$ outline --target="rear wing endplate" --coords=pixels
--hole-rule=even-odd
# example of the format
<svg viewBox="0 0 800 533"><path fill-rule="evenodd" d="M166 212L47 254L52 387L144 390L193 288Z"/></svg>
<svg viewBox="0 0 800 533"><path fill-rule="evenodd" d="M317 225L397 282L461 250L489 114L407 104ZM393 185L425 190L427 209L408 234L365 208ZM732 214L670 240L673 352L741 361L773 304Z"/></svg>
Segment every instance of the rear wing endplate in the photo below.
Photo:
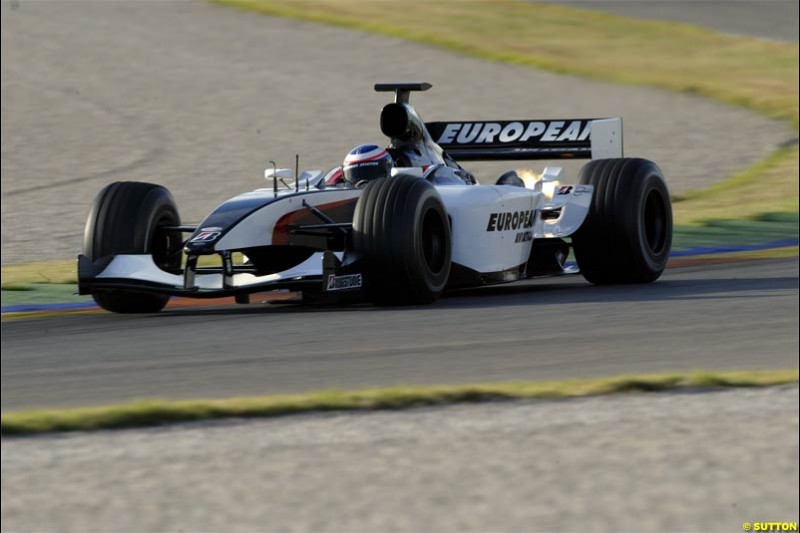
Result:
<svg viewBox="0 0 800 533"><path fill-rule="evenodd" d="M433 140L456 161L502 160L602 159L623 157L622 119L617 117L601 119L527 120L513 121L459 122L432 122L425 125Z"/></svg>

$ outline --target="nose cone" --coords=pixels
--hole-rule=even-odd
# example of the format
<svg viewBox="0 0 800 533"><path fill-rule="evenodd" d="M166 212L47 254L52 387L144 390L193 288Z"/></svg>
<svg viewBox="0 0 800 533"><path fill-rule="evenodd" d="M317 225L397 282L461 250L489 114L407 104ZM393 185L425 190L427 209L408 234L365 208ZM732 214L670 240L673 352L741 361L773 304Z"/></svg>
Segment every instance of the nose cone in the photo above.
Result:
<svg viewBox="0 0 800 533"><path fill-rule="evenodd" d="M203 229L195 233L187 242L184 247L184 253L191 255L201 255L214 253L214 246L221 235L221 231Z"/></svg>

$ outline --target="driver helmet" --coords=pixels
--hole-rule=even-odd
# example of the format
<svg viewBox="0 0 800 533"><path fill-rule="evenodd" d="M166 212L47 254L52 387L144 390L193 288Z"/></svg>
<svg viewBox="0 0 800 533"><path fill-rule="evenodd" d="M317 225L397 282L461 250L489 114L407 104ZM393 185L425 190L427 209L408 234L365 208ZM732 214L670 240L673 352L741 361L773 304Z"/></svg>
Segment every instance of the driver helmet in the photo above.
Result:
<svg viewBox="0 0 800 533"><path fill-rule="evenodd" d="M386 150L375 145L365 144L356 147L348 153L343 163L343 176L345 181L354 186L363 186L368 182L373 180L390 177L391 170L394 165L392 157Z"/></svg>

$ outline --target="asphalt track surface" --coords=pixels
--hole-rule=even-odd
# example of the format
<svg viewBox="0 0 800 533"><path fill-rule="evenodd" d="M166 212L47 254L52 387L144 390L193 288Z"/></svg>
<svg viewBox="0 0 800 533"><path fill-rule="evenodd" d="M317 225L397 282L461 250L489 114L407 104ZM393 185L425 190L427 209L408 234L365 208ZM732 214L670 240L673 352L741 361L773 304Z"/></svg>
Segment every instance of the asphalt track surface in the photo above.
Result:
<svg viewBox="0 0 800 533"><path fill-rule="evenodd" d="M388 97L370 90L375 81L420 79L432 82L434 89L411 100L426 120L512 119L623 116L626 154L650 158L660 165L673 192L704 187L754 163L796 134L785 123L768 120L756 113L691 96L638 87L620 86L473 59L419 44L303 22L286 20L194 1L32 1L2 2L2 263L73 258L80 250L85 217L94 194L109 182L128 178L165 184L175 196L185 222L196 222L218 203L239 192L263 186L262 171L270 159L289 167L299 151L302 167L327 169L339 163L351 147L366 142L384 142L378 128L378 113ZM483 182L492 182L509 164L469 164ZM574 176L579 164L569 164L568 173Z"/></svg>
<svg viewBox="0 0 800 533"><path fill-rule="evenodd" d="M628 17L647 19L656 19L680 22L707 27L725 33L753 36L798 43L798 0L556 0L549 3L608 12Z"/></svg>
<svg viewBox="0 0 800 533"><path fill-rule="evenodd" d="M552 379L705 369L798 368L798 259L671 269L658 282L643 286L591 286L578 277L520 283L459 292L431 306L387 309L368 306L310 307L280 304L173 310L143 317L100 314L8 322L2 324L2 409L103 404L141 398L177 399L300 392L332 388L360 389L378 386Z"/></svg>

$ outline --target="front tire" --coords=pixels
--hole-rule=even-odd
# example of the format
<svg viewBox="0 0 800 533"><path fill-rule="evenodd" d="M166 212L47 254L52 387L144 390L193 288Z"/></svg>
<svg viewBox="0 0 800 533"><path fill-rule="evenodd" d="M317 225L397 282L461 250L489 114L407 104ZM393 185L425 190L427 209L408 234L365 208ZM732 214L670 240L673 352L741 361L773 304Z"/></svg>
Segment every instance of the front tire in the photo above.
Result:
<svg viewBox="0 0 800 533"><path fill-rule="evenodd" d="M369 182L356 205L353 221L353 248L364 255L368 268L371 300L378 305L430 304L439 298L447 283L451 267L451 238L449 221L439 194L431 183L420 178L400 176Z"/></svg>
<svg viewBox="0 0 800 533"><path fill-rule="evenodd" d="M588 281L597 284L630 283L649 283L659 278L665 267L670 254L672 235L672 213L669 193L661 171L655 163L644 159L622 158L591 161L581 169L579 183L594 186L594 194L587 218L572 239L575 256L581 272Z"/></svg>
<svg viewBox="0 0 800 533"><path fill-rule="evenodd" d="M180 218L173 198L167 189L161 186L142 182L115 182L105 187L95 198L87 220L84 236L84 255L93 262L108 256L118 254L152 254L155 264L166 271L180 270L182 257L181 252L182 241L180 233L161 231L159 227L180 225ZM168 295L146 294L120 290L110 290L93 293L93 299L102 309L118 313L151 313L163 310L169 299Z"/></svg>

